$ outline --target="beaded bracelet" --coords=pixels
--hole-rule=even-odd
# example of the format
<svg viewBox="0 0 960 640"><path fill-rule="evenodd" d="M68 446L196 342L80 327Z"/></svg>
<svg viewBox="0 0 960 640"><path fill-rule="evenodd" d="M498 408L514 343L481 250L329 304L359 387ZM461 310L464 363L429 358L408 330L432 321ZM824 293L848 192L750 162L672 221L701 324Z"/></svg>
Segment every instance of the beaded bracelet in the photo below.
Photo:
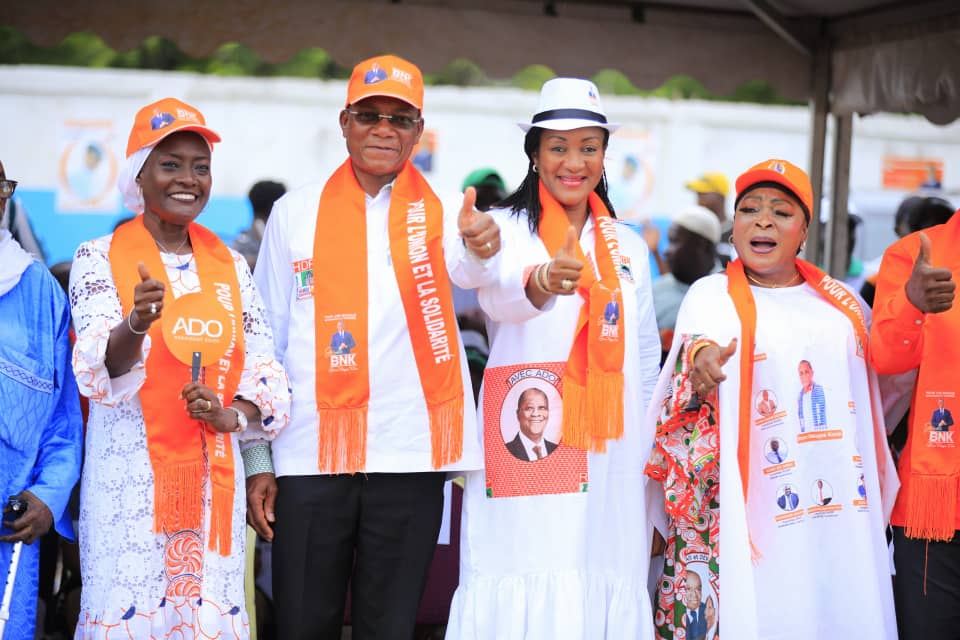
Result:
<svg viewBox="0 0 960 640"><path fill-rule="evenodd" d="M129 329L133 334L138 335L145 335L149 330L138 331L133 327L131 318L135 310L132 310L130 314L127 317L127 324Z"/></svg>

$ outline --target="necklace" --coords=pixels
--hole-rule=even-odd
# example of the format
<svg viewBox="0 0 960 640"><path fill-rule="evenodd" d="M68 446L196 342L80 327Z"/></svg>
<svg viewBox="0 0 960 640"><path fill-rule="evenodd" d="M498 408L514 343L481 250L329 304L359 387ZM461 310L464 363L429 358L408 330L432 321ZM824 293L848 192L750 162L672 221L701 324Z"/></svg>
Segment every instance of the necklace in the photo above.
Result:
<svg viewBox="0 0 960 640"><path fill-rule="evenodd" d="M774 284L763 282L755 278L750 274L745 272L748 279L756 285L767 288L783 288L792 286L802 281L802 276L798 271L786 284Z"/></svg>
<svg viewBox="0 0 960 640"><path fill-rule="evenodd" d="M165 253L171 254L175 254L179 255L179 250L184 246L186 242L189 237L189 234L185 234L184 238L176 248L175 250L171 251L166 248L158 239L154 238L155 242L158 246Z"/></svg>

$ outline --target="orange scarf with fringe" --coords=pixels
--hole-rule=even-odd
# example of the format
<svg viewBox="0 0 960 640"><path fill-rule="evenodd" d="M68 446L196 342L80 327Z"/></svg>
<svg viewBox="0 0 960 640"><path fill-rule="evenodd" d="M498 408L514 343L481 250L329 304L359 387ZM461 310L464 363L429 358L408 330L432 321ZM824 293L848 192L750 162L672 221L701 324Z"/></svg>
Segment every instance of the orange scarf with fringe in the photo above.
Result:
<svg viewBox="0 0 960 640"><path fill-rule="evenodd" d="M960 360L960 302L956 298L950 311L923 315L918 376L912 399L907 443L900 458L901 491L895 504L891 522L903 526L908 537L949 542L960 528L958 522L958 501L960 497L960 452L953 442L960 423L940 431L934 421L939 399L943 399L954 420L960 422L957 399L960 394L960 378L953 368ZM955 213L947 224L923 230L931 241L931 265L952 270L955 282L960 271L960 214ZM910 263L898 267L904 272L891 279L894 271L885 258L881 289L888 290L894 283L901 291L910 274L919 246L918 236L909 236L912 248Z"/></svg>
<svg viewBox="0 0 960 640"><path fill-rule="evenodd" d="M149 456L154 476L155 532L172 533L182 530L201 530L205 476L209 471L212 501L209 548L225 556L231 554L233 501L235 490L233 449L230 434L219 432L204 422L190 419L180 403L180 390L191 378L191 366L178 360L167 347L163 337L163 317L148 329L152 348L145 363L146 379L139 393L145 424ZM171 285L154 238L144 225L142 214L114 231L109 252L111 268L124 316L134 307L134 288L141 281L136 264L143 262L153 278L165 283L164 308L168 308L174 299ZM188 230L203 295L216 296L214 284L228 286L233 309L242 309L236 268L230 251L211 231L197 224L190 224ZM234 398L244 364L244 332L234 329L231 347L218 364L221 373L211 385L224 406Z"/></svg>
<svg viewBox="0 0 960 640"><path fill-rule="evenodd" d="M623 301L618 274L621 259L615 221L598 195L592 191L587 200L595 225L595 257L599 278L578 244L575 257L587 266L582 273L577 291L583 300L564 374L562 393L563 402L562 433L565 443L585 450L604 452L607 439L619 439L623 434L623 370L625 342ZM565 242L570 222L563 208L540 181L539 189L541 213L538 233L549 254L554 256Z"/></svg>
<svg viewBox="0 0 960 640"><path fill-rule="evenodd" d="M745 505L747 500L749 481L749 462L752 432L751 425L755 339L757 320L755 301L741 261L737 259L729 263L726 270L729 293L733 301L741 326L741 333L738 349L740 354L739 363L740 380L739 395L739 433L737 454ZM857 356L869 362L867 351L868 345L867 332L863 311L857 299L839 282L812 264L796 258L796 266L803 279L837 309L851 322L856 338ZM886 433L876 414L873 385L869 385L878 471L882 479L886 471Z"/></svg>
<svg viewBox="0 0 960 640"><path fill-rule="evenodd" d="M348 158L327 181L319 201L313 256L315 326L316 330L316 395L319 420L319 470L331 473L356 473L366 467L367 410L369 401L368 296L365 193L358 182ZM395 179L391 195L388 222L390 254L399 287L422 390L426 400L431 438L431 464L436 470L463 457L463 387L456 320L443 249L443 206L420 173L408 161ZM352 335L355 345L344 350L326 349L339 321Z"/></svg>

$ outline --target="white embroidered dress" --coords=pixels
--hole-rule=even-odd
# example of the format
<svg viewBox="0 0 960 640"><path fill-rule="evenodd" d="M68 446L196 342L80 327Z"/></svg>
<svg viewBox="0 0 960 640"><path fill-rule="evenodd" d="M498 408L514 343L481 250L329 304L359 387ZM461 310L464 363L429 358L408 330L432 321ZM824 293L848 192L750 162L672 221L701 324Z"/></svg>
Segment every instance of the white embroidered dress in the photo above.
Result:
<svg viewBox="0 0 960 640"><path fill-rule="evenodd" d="M150 336L144 337L142 358L130 372L110 380L104 362L110 330L124 320L109 261L110 235L82 244L76 252L71 272L70 295L77 338L73 359L80 392L90 398L90 411L86 433L79 536L83 582L81 611L75 639L158 638L184 640L207 638L248 638L249 632L244 600L245 480L237 437L232 438L236 487L233 503L231 555L225 557L208 549L211 499L209 481L205 482L203 531L182 531L172 535L154 534L154 484L138 391L146 378L144 362L152 345ZM245 259L231 249L240 285L246 358L237 394L259 406L264 426L250 428L240 437L270 439L288 422L290 397L286 373L273 356L272 335ZM201 290L193 256L160 253L175 297ZM183 401L171 397L170 411L183 411Z"/></svg>
<svg viewBox="0 0 960 640"><path fill-rule="evenodd" d="M899 484L882 430L882 408L876 376L857 353L856 337L850 321L808 284L774 289L751 287L757 310L748 510L745 506L738 465L739 350L723 368L726 380L719 385L720 460L719 623L724 638L804 639L833 640L860 638L894 640L897 635L885 528ZM723 274L715 274L694 282L679 310L674 341L655 392L655 401L666 396L684 335L702 335L723 345L740 336L740 323ZM798 401L802 387L798 369L803 360L812 368L814 381L824 389L827 428L801 433ZM758 408L764 392L777 405L774 414L762 417ZM769 460L772 439L779 439L779 463ZM752 541L760 555L759 563L752 563L748 540ZM655 425L660 402L648 414L648 425ZM874 411L880 418L879 432L872 418ZM861 301L869 324L869 308ZM878 463L888 470L881 476Z"/></svg>
<svg viewBox="0 0 960 640"><path fill-rule="evenodd" d="M621 224L616 225L621 254L629 260L619 270L626 333L624 367L624 436L607 444L607 453L587 453L589 487L586 492L487 498L484 471L468 472L462 514L460 584L454 596L446 637L450 640L596 640L647 639L653 637L651 602L646 588L651 544L643 470L652 445L653 431L643 432L643 418L657 378L660 348L652 300L647 247L636 233ZM532 363L566 363L583 299L579 295L555 297L542 311L535 308L524 295L524 269L551 259L539 237L531 234L525 215L518 219L505 210L491 212L501 227L503 245L500 283L479 289L479 302L487 314L491 348L487 368ZM589 220L579 240L586 255L593 256L595 229Z"/></svg>

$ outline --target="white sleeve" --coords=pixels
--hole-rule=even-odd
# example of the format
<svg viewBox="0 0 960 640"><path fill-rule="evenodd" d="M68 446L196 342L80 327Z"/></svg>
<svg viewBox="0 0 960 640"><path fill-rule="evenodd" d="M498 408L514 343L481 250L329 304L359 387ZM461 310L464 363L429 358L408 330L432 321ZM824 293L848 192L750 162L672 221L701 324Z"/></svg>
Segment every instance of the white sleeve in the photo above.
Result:
<svg viewBox="0 0 960 640"><path fill-rule="evenodd" d="M291 213L289 207L291 199L288 194L276 201L266 225L259 252L254 275L254 280L263 303L268 321L273 333L274 350L278 361L283 362L287 347L291 298L294 287L294 277L292 269L288 226Z"/></svg>
<svg viewBox="0 0 960 640"><path fill-rule="evenodd" d="M557 296L552 296L541 310L535 307L527 297L525 289L528 277L535 267L551 259L539 238L530 234L526 216L513 216L509 210L501 209L492 214L500 226L503 247L499 266L495 279L487 285L480 288L478 294L480 306L492 321L520 323L531 319L552 309Z"/></svg>
<svg viewBox="0 0 960 640"><path fill-rule="evenodd" d="M656 386L660 370L661 345L654 306L649 262L648 249L643 242L631 243L630 256L632 263L635 267L636 295L636 315L638 326L638 347L641 369L642 406L645 413ZM627 229L624 233L635 233Z"/></svg>
<svg viewBox="0 0 960 640"><path fill-rule="evenodd" d="M460 197L443 198L444 252L448 273L453 283L463 289L471 289L489 284L496 279L504 244L501 232L501 250L489 259L480 259L466 249L459 232L458 219L462 201L462 193Z"/></svg>
<svg viewBox="0 0 960 640"><path fill-rule="evenodd" d="M114 406L135 397L146 379L145 362L151 349L151 336L144 336L139 359L128 372L114 378L110 378L105 361L111 330L125 320L108 256L110 241L108 237L80 244L76 252L71 269L69 287L72 318L76 335L72 362L80 393L95 402L108 406Z"/></svg>

